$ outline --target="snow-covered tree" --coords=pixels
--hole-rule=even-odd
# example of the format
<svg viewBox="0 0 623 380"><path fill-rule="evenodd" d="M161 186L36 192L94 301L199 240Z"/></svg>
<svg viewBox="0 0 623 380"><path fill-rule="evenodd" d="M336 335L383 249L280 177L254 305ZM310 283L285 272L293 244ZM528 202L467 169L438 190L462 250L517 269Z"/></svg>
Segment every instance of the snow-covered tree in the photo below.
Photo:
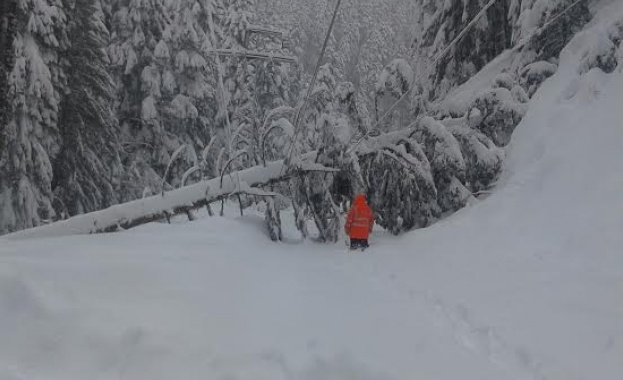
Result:
<svg viewBox="0 0 623 380"><path fill-rule="evenodd" d="M513 29L512 38L513 44L518 44L534 35L529 41L525 47L528 59L524 64L540 60L548 60L552 58L557 58L562 49L571 39L590 19L590 11L588 7L588 0L579 1L573 0L512 0L509 9L509 20Z"/></svg>
<svg viewBox="0 0 623 380"><path fill-rule="evenodd" d="M321 119L332 111L334 97L333 96L337 83L335 76L335 69L329 64L325 64L319 68L316 84L310 94L307 108L301 116L302 120L301 125L301 133L307 147L312 150L318 149L320 145L320 140L323 132L321 126Z"/></svg>
<svg viewBox="0 0 623 380"><path fill-rule="evenodd" d="M376 120L381 123L382 130L387 131L400 130L409 124L409 97L402 97L412 90L414 75L412 68L406 60L402 59L395 59L386 66L379 75L377 81L375 89L375 104ZM393 109L392 114L382 120L380 119L388 112ZM395 106L395 102L400 102Z"/></svg>
<svg viewBox="0 0 623 380"><path fill-rule="evenodd" d="M224 34L224 47L231 48L238 48L246 45L247 32L252 20L252 9L256 0L224 0L223 30Z"/></svg>
<svg viewBox="0 0 623 380"><path fill-rule="evenodd" d="M9 84L8 80L10 71L13 64L13 50L12 46L16 30L16 19L17 1L13 0L4 0L0 6L0 100L0 156L2 155L3 143L3 138L8 120L11 113L11 103L8 98L9 94Z"/></svg>
<svg viewBox="0 0 623 380"><path fill-rule="evenodd" d="M413 36L415 32L413 22L419 12L416 2L399 0L393 2L371 1L369 16L364 19L367 26L371 26L360 50L360 55L357 61L357 71L360 78L360 86L364 92L372 92L377 82L377 75L386 64L392 59L399 57L407 59L414 53L411 47Z"/></svg>
<svg viewBox="0 0 623 380"><path fill-rule="evenodd" d="M416 123L414 137L422 146L431 166L431 169L437 191L437 202L444 211L457 210L464 206L471 193L464 185L466 172L466 163L463 157L459 143L453 135L446 128L442 123L430 117L424 117Z"/></svg>
<svg viewBox="0 0 623 380"><path fill-rule="evenodd" d="M297 100L293 93L300 86L295 79L297 74L296 66L289 63L275 61L270 59L271 55L288 55L283 46L283 32L273 27L255 25L255 2L250 0L232 0L224 2L224 12L222 16L223 32L223 45L226 51L236 52L233 56L223 58L224 95L227 112L223 120L230 131L225 152L230 155L240 152L244 152L236 162L234 167L245 167L252 166L264 161L267 153L272 158L283 158L288 139L293 135L289 132L293 119L288 120L289 126L283 123L280 117L275 117L284 109L288 109ZM259 57L251 53L267 54L266 58ZM279 127L273 126L276 121Z"/></svg>
<svg viewBox="0 0 623 380"><path fill-rule="evenodd" d="M119 133L114 112L114 83L108 71L109 61L105 51L108 40L108 32L103 22L103 15L98 0L63 0L68 17L68 27L69 47L64 55L67 75L67 88L64 92L60 103L59 130L61 141L61 149L53 163L54 177L55 208L59 215L74 215L98 210L118 202L118 196L120 175L123 170L119 153L121 149L118 140Z"/></svg>
<svg viewBox="0 0 623 380"><path fill-rule="evenodd" d="M346 173L335 173L319 171L307 174L298 184L300 197L294 200L301 205L307 205L309 213L313 218L319 233L319 240L326 242L337 242L341 236L342 224L339 203L332 192L335 175L346 175ZM349 145L352 131L347 118L333 112L322 115L318 122L318 126L320 133L320 140L316 162L324 167L335 168L343 168L347 166L347 157L345 153Z"/></svg>
<svg viewBox="0 0 623 380"><path fill-rule="evenodd" d="M477 193L484 190L488 190L496 180L501 171L504 155L503 149L497 147L488 137L474 129L481 121L482 117L478 109L473 109L457 124L447 126L447 130L454 136L459 143L461 151L465 164L465 180L464 185L473 193Z"/></svg>
<svg viewBox="0 0 623 380"><path fill-rule="evenodd" d="M546 61L538 61L526 65L520 72L523 87L527 92L529 96L532 96L546 79L554 75L558 68L557 65Z"/></svg>
<svg viewBox="0 0 623 380"><path fill-rule="evenodd" d="M162 70L157 64L155 55L158 43L162 40L164 31L171 23L165 0L117 0L111 3L111 43L107 50L115 75L117 87L117 115L122 131L120 139L128 155L125 163L128 168L128 176L124 181L124 189L122 193L122 200L130 200L141 196L146 187L158 192L161 181L162 168L167 162L167 157L162 156L162 146L165 135L159 111L162 107L158 100L162 89Z"/></svg>
<svg viewBox="0 0 623 380"><path fill-rule="evenodd" d="M503 147L524 115L528 100L545 80L556 72L558 52L589 19L588 1L567 0L389 0L343 0L311 95L302 106L336 3L299 0L6 0L0 2L0 233L39 224L56 216L86 212L199 180L287 157L289 182L273 186L292 195L298 228L306 235L306 218L313 218L322 240L335 242L341 234L341 214L355 193L367 192L383 226L395 233L426 225L473 200L473 194L490 189L502 167ZM485 91L475 92L460 105L443 102L443 98L506 49L518 46L508 63ZM621 67L621 28L612 27L585 54L579 71L584 72L597 68L609 73ZM489 10L435 66L428 67L487 5ZM266 219L273 237L278 237L280 204L268 205ZM317 161L304 168L300 156L313 150ZM296 54L297 63L283 63L282 55ZM99 53L109 39L106 57Z"/></svg>
<svg viewBox="0 0 623 380"><path fill-rule="evenodd" d="M357 154L360 158L360 165L366 185L369 202L374 210L378 223L392 233L397 234L414 228L425 227L438 218L440 211L437 201L437 193L430 163L420 143L413 137L414 129L409 128L402 131L388 133L369 140L357 148Z"/></svg>
<svg viewBox="0 0 623 380"><path fill-rule="evenodd" d="M261 112L256 101L256 85L255 81L256 67L246 58L231 58L227 60L228 69L226 74L225 89L227 95L229 99L228 104L227 111L233 134L230 141L232 152L244 149L247 153L245 165L250 166L257 164L260 156L259 147L261 120Z"/></svg>
<svg viewBox="0 0 623 380"><path fill-rule="evenodd" d="M65 81L64 73L61 69L59 53L66 49L68 45L66 27L67 16L59 0L18 0L15 12L15 34L12 42L14 59L8 80L9 115L0 150L0 233L36 226L55 216L52 204L52 167L51 160L58 151L59 139L57 125L60 97L60 93Z"/></svg>
<svg viewBox="0 0 623 380"><path fill-rule="evenodd" d="M297 214L306 214L311 216L314 220L322 241L336 242L342 234L341 206L350 201L355 193L365 189L356 155L347 153L354 135L361 135L367 130L369 122L365 108L357 99L357 95L351 82L336 84L331 65L326 64L320 68L316 84L311 94L309 106L303 120L304 133L311 149L317 149L317 163L325 167L334 168L337 172L314 172L306 174L304 178L296 181L294 201L298 206ZM301 223L298 228L305 229Z"/></svg>
<svg viewBox="0 0 623 380"><path fill-rule="evenodd" d="M220 31L218 19L218 1L185 0L176 2L171 9L173 16L171 25L166 28L154 51L160 70L152 70L156 74L162 72L162 88L159 101L163 105L159 113L162 120L165 138L159 156L167 163L171 161L172 154L181 146L189 146L187 151L196 152L204 150L213 136L217 133L215 121L219 106L217 101L218 75L214 52L218 48ZM173 182L177 184L183 174L193 162L181 159L172 169ZM191 159L198 154L186 155ZM146 74L148 78L152 76L151 71ZM156 100L158 94L153 94Z"/></svg>
<svg viewBox="0 0 623 380"><path fill-rule="evenodd" d="M471 108L477 108L482 116L481 122L475 127L481 132L491 139L497 146L506 146L510 141L512 133L523 117L526 111L526 105L516 100L511 91L502 87L487 90L478 95L473 102Z"/></svg>
<svg viewBox="0 0 623 380"><path fill-rule="evenodd" d="M432 78L424 78L424 82L431 80L427 87L431 92L432 98L440 98L447 94L452 87L462 83L475 74L500 53L511 46L512 30L511 25L507 19L510 4L510 0L496 1L487 11L485 16L481 18L473 29L454 45L450 44L485 6L490 0L449 0L445 1L427 0L419 0L421 8L419 23L422 27L422 31L416 35L415 44L418 48L419 52L431 60L440 55L448 46L452 46L449 52L436 65Z"/></svg>
<svg viewBox="0 0 623 380"><path fill-rule="evenodd" d="M334 99L336 110L347 117L351 128L356 135L363 135L371 128L371 119L364 99L360 92L358 92L354 84L348 82L344 82L337 85L334 94Z"/></svg>
<svg viewBox="0 0 623 380"><path fill-rule="evenodd" d="M418 12L417 4L410 0L393 0L389 1L371 0L343 0L326 53L326 62L336 68L337 80L353 83L357 89L366 95L374 89L378 72L393 58L397 56L407 57L413 34L413 22ZM335 2L322 2L302 0L264 0L255 2L261 22L290 31L289 36L293 52L298 56L302 66L307 73L313 72L334 8Z"/></svg>

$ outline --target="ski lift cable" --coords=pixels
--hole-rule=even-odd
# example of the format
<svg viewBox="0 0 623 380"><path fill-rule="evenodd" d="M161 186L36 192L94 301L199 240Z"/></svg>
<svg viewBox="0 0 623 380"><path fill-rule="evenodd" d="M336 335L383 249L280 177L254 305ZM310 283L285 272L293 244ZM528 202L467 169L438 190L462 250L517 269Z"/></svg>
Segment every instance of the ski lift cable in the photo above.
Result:
<svg viewBox="0 0 623 380"><path fill-rule="evenodd" d="M428 66L424 74L428 76L430 72L458 41L464 37L476 23L484 14L497 0L491 0L474 18L454 40L450 44L447 48L442 51L432 64ZM585 0L576 0L571 4L550 20L541 27L531 33L509 51L516 51L522 48L535 37L543 33L551 25L567 13L574 7ZM394 103L392 105L387 112L382 115L380 119L376 122L374 126L369 129L367 133L358 140L348 151L349 154L366 139L372 133L377 129L381 121L387 117L397 106L401 102L405 99L408 94L412 91L413 87L411 87ZM414 84L416 78L414 78Z"/></svg>
<svg viewBox="0 0 623 380"><path fill-rule="evenodd" d="M461 32L457 37L453 39L450 43L435 59L431 64L429 64L424 73L425 76L428 76L432 70L436 67L439 62L473 27L487 11L497 0L490 0L472 20ZM410 94L414 87L411 86L376 122L347 152L350 153L366 139L372 132L376 130L382 121L393 112L398 105ZM418 78L413 78L412 84L414 84Z"/></svg>
<svg viewBox="0 0 623 380"><path fill-rule="evenodd" d="M288 154L281 171L289 164L294 148L294 144L300 131L300 127L301 117L304 112L316 82L321 64L323 60L334 25L337 17L342 0L337 0L337 1L330 25L328 30L315 68L313 77L308 89L302 105L300 107L297 112L294 125L295 130L293 136L292 136Z"/></svg>

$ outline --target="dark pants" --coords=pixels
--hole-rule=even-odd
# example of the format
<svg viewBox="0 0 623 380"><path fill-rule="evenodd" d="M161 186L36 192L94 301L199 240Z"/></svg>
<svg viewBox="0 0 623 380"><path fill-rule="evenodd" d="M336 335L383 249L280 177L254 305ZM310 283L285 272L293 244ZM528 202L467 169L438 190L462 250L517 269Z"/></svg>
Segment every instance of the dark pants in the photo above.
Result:
<svg viewBox="0 0 623 380"><path fill-rule="evenodd" d="M351 237L350 242L350 248L353 249L360 249L358 248L364 249L369 247L368 240L366 239L352 239Z"/></svg>

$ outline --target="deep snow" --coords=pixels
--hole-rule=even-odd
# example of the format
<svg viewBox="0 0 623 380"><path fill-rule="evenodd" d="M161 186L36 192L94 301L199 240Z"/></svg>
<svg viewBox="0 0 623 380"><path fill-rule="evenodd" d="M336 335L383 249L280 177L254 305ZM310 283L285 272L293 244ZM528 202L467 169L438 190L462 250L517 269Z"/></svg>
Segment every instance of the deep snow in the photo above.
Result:
<svg viewBox="0 0 623 380"><path fill-rule="evenodd" d="M528 114L512 138L503 179L492 196L427 229L396 238L377 231L368 254L349 254L344 247L298 242L290 230L287 244L272 244L266 236L259 216L209 218L190 223L154 224L121 234L66 237L19 241L0 240L0 379L186 379L253 380L487 379L616 380L623 374L623 175L623 106L623 72L607 74L594 70L580 77L578 71L581 56L601 27L597 26L576 37L563 54L558 73L544 84L530 104ZM603 13L621 17L623 10L620 5Z"/></svg>

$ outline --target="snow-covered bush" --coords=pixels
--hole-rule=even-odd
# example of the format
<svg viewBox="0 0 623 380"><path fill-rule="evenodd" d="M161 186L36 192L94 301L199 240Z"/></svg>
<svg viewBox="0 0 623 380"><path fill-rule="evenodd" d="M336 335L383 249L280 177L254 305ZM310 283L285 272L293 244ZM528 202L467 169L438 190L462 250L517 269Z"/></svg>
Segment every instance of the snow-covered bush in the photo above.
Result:
<svg viewBox="0 0 623 380"><path fill-rule="evenodd" d="M613 72L617 66L617 47L615 43L616 39L615 35L604 30L595 40L583 54L579 70L579 74L584 74L594 68L598 68L607 73Z"/></svg>
<svg viewBox="0 0 623 380"><path fill-rule="evenodd" d="M485 135L471 128L467 125L449 126L448 131L456 138L460 145L466 168L465 179L465 186L475 193L489 188L495 181L501 171L504 158L504 153L503 149L499 148Z"/></svg>
<svg viewBox="0 0 623 380"><path fill-rule="evenodd" d="M556 64L544 61L539 61L526 65L520 72L522 80L522 84L528 93L531 98L543 82L548 78L555 74L558 68Z"/></svg>
<svg viewBox="0 0 623 380"><path fill-rule="evenodd" d="M524 88L519 85L515 85L511 90L511 93L513 97L517 102L522 103L528 103L530 99L529 95L527 93Z"/></svg>
<svg viewBox="0 0 623 380"><path fill-rule="evenodd" d="M503 72L496 76L493 83L492 88L501 88L506 89L511 91L512 96L514 100L520 103L527 103L530 99L526 91L522 88L520 84L521 80L514 75L508 72Z"/></svg>
<svg viewBox="0 0 623 380"><path fill-rule="evenodd" d="M403 59L395 59L387 65L379 76L376 86L376 91L378 96L387 93L397 98L399 98L410 89L414 78L413 70L407 61Z"/></svg>
<svg viewBox="0 0 623 380"><path fill-rule="evenodd" d="M494 82L493 87L496 88L505 88L509 90L512 90L516 83L515 78L510 74L505 72L498 75L494 78Z"/></svg>
<svg viewBox="0 0 623 380"><path fill-rule="evenodd" d="M523 117L526 110L526 106L516 101L511 92L504 88L495 88L482 92L473 102L471 108L478 108L482 116L482 121L476 128L491 139L497 146L504 146L508 144L512 133Z"/></svg>

